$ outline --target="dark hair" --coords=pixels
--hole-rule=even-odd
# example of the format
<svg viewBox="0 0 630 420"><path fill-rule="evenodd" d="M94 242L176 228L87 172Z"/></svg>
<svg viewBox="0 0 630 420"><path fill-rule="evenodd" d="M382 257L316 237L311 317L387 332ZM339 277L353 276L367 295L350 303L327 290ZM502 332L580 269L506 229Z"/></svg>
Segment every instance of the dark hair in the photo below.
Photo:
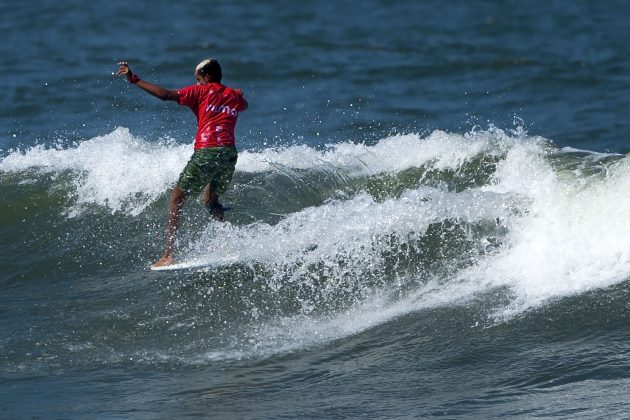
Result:
<svg viewBox="0 0 630 420"><path fill-rule="evenodd" d="M213 82L220 83L222 78L222 72L221 67L219 63L216 59L208 59L201 63L201 67L198 67L197 72L202 75L210 77Z"/></svg>

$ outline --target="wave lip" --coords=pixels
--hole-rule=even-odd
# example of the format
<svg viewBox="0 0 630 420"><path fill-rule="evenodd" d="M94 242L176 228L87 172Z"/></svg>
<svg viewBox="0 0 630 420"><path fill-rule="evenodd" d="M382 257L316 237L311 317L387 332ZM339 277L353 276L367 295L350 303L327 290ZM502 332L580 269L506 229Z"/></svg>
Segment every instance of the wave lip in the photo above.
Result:
<svg viewBox="0 0 630 420"><path fill-rule="evenodd" d="M112 213L120 212L134 216L139 214L169 188L181 170L181 162L188 158L189 146L176 145L172 141L150 142L134 136L125 128L119 127L109 134L78 143L66 148L38 145L23 151L14 151L0 161L0 170L6 172L27 172L37 175L50 175L54 177L69 173L69 183L74 197L73 205L65 211L72 217L81 215L89 206L95 205L106 209Z"/></svg>
<svg viewBox="0 0 630 420"><path fill-rule="evenodd" d="M483 134L475 133L460 135L437 130L424 138L417 134L401 134L388 137L371 146L347 142L330 145L324 150L318 150L302 145L284 148L268 149L258 152L246 151L240 154L238 170L255 173L272 171L278 166L294 169L311 170L321 167L333 167L351 177L361 177L379 174L400 172L411 168L420 167L430 162L435 170L457 169L464 162L482 153L495 154L503 154L514 140L500 130L494 129Z"/></svg>
<svg viewBox="0 0 630 420"><path fill-rule="evenodd" d="M133 216L139 215L173 185L192 152L192 146L178 144L171 140L150 141L134 136L126 128L120 127L110 133L64 147L34 146L23 151L13 150L0 161L0 171L11 173L26 173L37 176L46 175L54 177L63 174L69 175L69 180L64 179L64 187L71 188L72 204L65 213L72 217L79 216L92 206L101 207L112 213L121 213ZM359 179L380 174L395 173L429 164L433 170L455 170L464 162L480 154L502 154L512 140L499 129L489 133L461 135L436 131L423 139L418 134L396 135L384 139L372 146L350 143L334 144L322 151L301 145L278 149L266 149L259 151L241 151L237 165L237 172L256 175L301 170L314 173L327 172L341 179Z"/></svg>

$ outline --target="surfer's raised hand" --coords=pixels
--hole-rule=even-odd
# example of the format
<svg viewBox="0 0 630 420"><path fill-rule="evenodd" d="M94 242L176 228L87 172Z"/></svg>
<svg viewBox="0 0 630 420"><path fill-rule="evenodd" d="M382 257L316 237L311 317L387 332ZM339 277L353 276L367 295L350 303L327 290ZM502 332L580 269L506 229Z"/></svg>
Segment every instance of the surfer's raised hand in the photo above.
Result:
<svg viewBox="0 0 630 420"><path fill-rule="evenodd" d="M127 80L131 83L133 84L137 83L140 79L135 75L133 73L130 67L127 62L120 62L116 64L118 64L119 68L116 74L118 76L126 76Z"/></svg>
<svg viewBox="0 0 630 420"><path fill-rule="evenodd" d="M120 67L119 68L116 74L118 76L125 75L132 72L127 62L120 62L116 64Z"/></svg>

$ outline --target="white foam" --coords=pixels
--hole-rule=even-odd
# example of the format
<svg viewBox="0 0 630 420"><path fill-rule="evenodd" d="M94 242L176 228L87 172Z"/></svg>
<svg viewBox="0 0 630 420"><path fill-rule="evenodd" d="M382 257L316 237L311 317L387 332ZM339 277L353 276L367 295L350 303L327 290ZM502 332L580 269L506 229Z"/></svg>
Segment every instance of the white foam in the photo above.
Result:
<svg viewBox="0 0 630 420"><path fill-rule="evenodd" d="M454 193L433 188L424 187L406 191L399 197L377 202L367 193L361 193L351 199L331 201L321 206L311 207L290 215L275 225L260 223L239 227L226 224L211 227L186 251L187 257L198 261L205 255L209 262L213 258L237 260L244 263L260 262L281 265L298 263L303 264L334 261L336 256L342 255L358 263L359 259L367 264L374 262L388 245L379 239L383 237L397 236L405 239L422 236L430 224L448 219L457 220L467 223L508 217L513 204L512 200L507 200L505 196L479 190L472 190ZM213 249L213 255L208 255L207 249Z"/></svg>
<svg viewBox="0 0 630 420"><path fill-rule="evenodd" d="M216 242L209 235L198 247L215 246L218 251L239 255L243 262L259 261L282 267L293 264L303 267L321 262L332 265L339 255L349 256L356 269L353 287L360 290L363 279L359 274L370 264L379 264L379 239L391 234L406 237L422 234L431 222L453 218L470 223L499 218L510 228L502 247L447 279L436 279L423 283L402 299L392 298L394 290L384 289L368 290L356 304L342 312L316 316L305 312L252 326L250 336L255 345L247 351L253 355L289 351L355 334L405 314L429 308L466 304L496 289L508 290L511 299L508 304L495 307L488 315L497 320L514 317L562 298L576 295L617 284L630 278L630 197L626 194L630 180L630 157L624 157L597 175L558 171L550 165L544 143L539 138L514 143L497 169L493 183L484 187L457 193L427 188L408 190L401 197L375 202L366 194L341 202L333 202L292 215L276 226L259 225L213 232ZM308 273L298 268L293 281L308 282ZM344 272L339 270L332 277L343 278ZM516 206L521 212L510 212Z"/></svg>
<svg viewBox="0 0 630 420"><path fill-rule="evenodd" d="M404 314L425 308L452 303L469 296L479 289L455 288L455 293L448 293L446 288L430 282L406 299L390 298L397 293L380 284L370 284L365 276L374 270L381 270L384 257L390 250L392 237L398 237L402 243L410 243L423 236L430 224L449 219L468 223L511 218L514 201L504 195L478 190L470 190L458 193L432 188L421 188L406 191L399 197L377 202L368 194L362 193L349 200L329 202L321 206L308 208L291 215L274 226L260 223L247 226L217 225L208 229L203 236L186 251L191 258L221 261L231 259L245 265L268 267L262 280L278 294L292 296L298 290L309 292L296 294L302 310L298 314L274 318L270 321L253 323L244 333L245 337L229 350L204 354L201 359L260 357L297 350L355 334ZM327 305L335 300L341 290L357 302L341 312L317 311L317 304Z"/></svg>
<svg viewBox="0 0 630 420"><path fill-rule="evenodd" d="M37 145L23 152L14 151L0 161L0 170L7 172L33 171L45 174L73 171L72 182L75 191L76 199L67 212L71 217L81 214L86 205L97 205L110 209L112 213L118 211L136 215L167 190L174 181L191 153L190 146L178 145L170 141L151 142L132 136L127 128L117 128L112 133L85 141L68 148L48 148L43 145Z"/></svg>
<svg viewBox="0 0 630 420"><path fill-rule="evenodd" d="M490 279L494 285L506 284L515 292L515 301L503 314L516 314L556 298L578 294L598 288L603 288L624 280L630 276L630 224L627 219L630 212L630 199L627 194L627 188L630 183L630 163L627 157L608 168L608 176L591 177L586 180L578 175L572 178L566 174L554 175L550 169L533 177L529 194L534 199L528 214L510 234L511 246L499 254L476 267L472 277Z"/></svg>

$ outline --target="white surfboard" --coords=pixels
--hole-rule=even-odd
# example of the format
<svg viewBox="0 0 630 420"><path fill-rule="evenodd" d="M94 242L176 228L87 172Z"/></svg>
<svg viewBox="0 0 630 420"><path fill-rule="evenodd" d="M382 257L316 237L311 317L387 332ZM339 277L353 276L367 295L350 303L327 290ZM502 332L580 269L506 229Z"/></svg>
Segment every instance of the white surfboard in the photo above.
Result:
<svg viewBox="0 0 630 420"><path fill-rule="evenodd" d="M199 261L189 261L185 262L177 263L165 266L155 267L151 266L150 269L153 271L171 271L191 269L206 267L212 264L206 262L206 263Z"/></svg>
<svg viewBox="0 0 630 420"><path fill-rule="evenodd" d="M225 258L227 259L215 260L205 260L197 259L180 262L166 266L156 267L151 266L150 269L153 271L169 271L186 270L190 270L215 266L227 265L236 262L238 258Z"/></svg>

